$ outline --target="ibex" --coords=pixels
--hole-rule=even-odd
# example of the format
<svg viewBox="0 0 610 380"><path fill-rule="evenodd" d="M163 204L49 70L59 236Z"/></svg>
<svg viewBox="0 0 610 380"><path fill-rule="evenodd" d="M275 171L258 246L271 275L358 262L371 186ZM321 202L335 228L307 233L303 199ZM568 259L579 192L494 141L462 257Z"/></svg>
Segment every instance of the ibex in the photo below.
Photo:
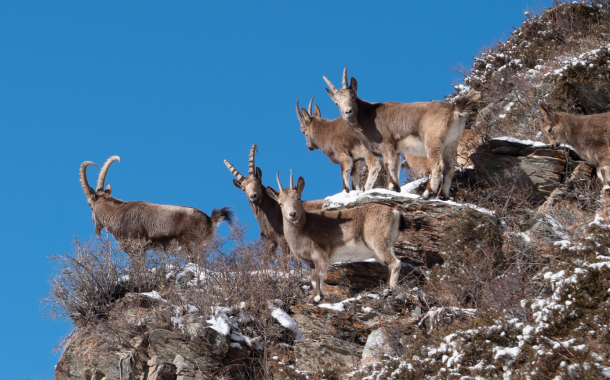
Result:
<svg viewBox="0 0 610 380"><path fill-rule="evenodd" d="M482 143L482 136L477 131L470 129L465 129L461 138L458 144L456 160L458 168L463 168L472 165L470 158L471 155L475 153L477 149ZM421 157L409 155L405 155L405 159L408 167L412 175L418 178L427 176L431 174L430 166L426 157Z"/></svg>
<svg viewBox="0 0 610 380"><path fill-rule="evenodd" d="M326 275L327 266L330 262L361 261L372 258L389 268L390 273L388 284L392 288L397 284L402 262L395 256L393 248L404 220L398 211L388 206L372 203L368 203L361 207L337 211L308 211L304 209L301 197L305 184L304 179L300 176L295 187L291 170L290 188L284 190L277 173L279 192L267 186L267 194L279 203L283 217L284 234L294 257L312 268L313 301L317 303L322 299L322 283Z"/></svg>
<svg viewBox="0 0 610 380"><path fill-rule="evenodd" d="M330 88L325 89L338 107L343 118L353 129L360 140L369 151L382 156L388 176L388 189L399 191L400 154L427 157L431 170L431 177L427 187L422 196L424 200L436 194L441 184L441 174L444 178L441 197L448 198L455 165L455 157L458 143L462 135L469 112L480 96L471 90L467 95L457 98L454 103L438 101L407 103L386 102L382 103L369 103L357 97L357 81L353 77L348 87L347 80L347 68L345 68L342 81L342 89L338 90L327 78L323 77Z"/></svg>
<svg viewBox="0 0 610 380"><path fill-rule="evenodd" d="M252 210L258 222L260 230L260 235L267 253L274 256L279 245L282 250L282 262L287 263L290 257L290 249L285 239L284 234L281 210L276 200L268 196L262 181L262 173L261 169L255 166L255 153L257 150L257 145L252 145L249 158L248 177L245 177L231 165L226 159L224 162L227 167L236 178L232 181L235 186L245 192ZM303 201L305 209L311 210L322 210L323 200Z"/></svg>
<svg viewBox="0 0 610 380"><path fill-rule="evenodd" d="M365 159L369 170L364 190L370 190L374 185L380 170L380 165L378 160L371 152L367 150L356 136L350 126L340 117L333 120L322 118L319 107L315 104L315 112L312 112L313 95L307 110L300 109L298 98L296 105L297 117L300 123L301 132L305 135L307 147L311 151L319 148L333 164L340 164L343 182L343 191L350 192L350 176L355 190L361 190L360 181L360 173Z"/></svg>
<svg viewBox="0 0 610 380"><path fill-rule="evenodd" d="M119 243L122 249L129 253L137 253L134 249L165 249L175 243L188 254L202 252L212 240L216 229L223 220L232 223L233 214L228 207L213 210L210 217L201 211L191 207L153 204L141 201L126 202L112 197L110 184L104 189L104 184L109 167L115 161L120 161L120 156L111 156L102 167L97 182L96 190L89 186L86 174L86 168L91 165L98 166L90 161L83 162L80 167L80 182L92 212L92 218L95 225L95 233L99 235L103 228L107 229Z"/></svg>
<svg viewBox="0 0 610 380"><path fill-rule="evenodd" d="M567 144L573 147L584 160L596 167L597 176L603 182L603 191L610 189L610 113L606 113L584 116L552 111L548 105L540 104L539 106L542 112L542 124L541 128L549 140L553 147L557 147L561 144Z"/></svg>

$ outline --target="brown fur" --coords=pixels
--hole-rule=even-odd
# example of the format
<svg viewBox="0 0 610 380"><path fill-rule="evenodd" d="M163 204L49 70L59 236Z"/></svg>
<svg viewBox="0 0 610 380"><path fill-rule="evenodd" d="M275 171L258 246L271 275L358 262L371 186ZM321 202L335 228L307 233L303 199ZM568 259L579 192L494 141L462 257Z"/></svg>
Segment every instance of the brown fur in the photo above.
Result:
<svg viewBox="0 0 610 380"><path fill-rule="evenodd" d="M469 129L465 129L459 143L458 143L456 160L458 168L463 168L472 165L470 157L482 143L482 136L477 131ZM407 163L407 166L411 172L412 175L417 178L422 178L428 176L431 172L429 163L427 157L420 157L406 154L404 157Z"/></svg>
<svg viewBox="0 0 610 380"><path fill-rule="evenodd" d="M331 120L323 118L317 104L313 115L311 111L313 97L308 110L302 109L300 111L297 99L297 116L300 122L301 132L305 135L307 147L311 151L319 149L327 156L332 163L340 165L343 183L343 191L350 192L350 176L355 190L362 190L360 183L360 172L366 160L369 170L368 178L363 190L371 190L380 170L379 160L371 152L367 150L356 136L351 128L341 117Z"/></svg>
<svg viewBox="0 0 610 380"><path fill-rule="evenodd" d="M338 90L325 78L331 89L326 90L339 109L343 118L353 129L364 146L373 153L382 156L388 177L388 189L400 192L399 179L400 163L399 158L400 153L427 158L431 168L431 178L422 197L427 198L436 193L440 185L441 174L445 178L452 178L455 168L455 159L458 143L461 137L469 111L479 97L473 90L465 96L457 99L454 104L440 101L409 103L386 102L382 103L370 103L357 98L357 81L353 77L348 88L347 83L347 67L344 71L343 88ZM444 183L442 189L442 196L448 197L451 183L450 179Z"/></svg>
<svg viewBox="0 0 610 380"><path fill-rule="evenodd" d="M554 112L546 104L541 104L540 108L542 112L542 124L541 128L554 148L562 144L566 144L572 146L584 160L597 168L597 175L603 184L603 190L610 190L610 113L605 113L585 116L573 115L561 112Z"/></svg>
<svg viewBox="0 0 610 380"><path fill-rule="evenodd" d="M361 207L337 211L307 211L303 206L301 198L305 183L302 177L298 179L296 187L292 185L292 172L291 175L291 187L283 190L278 178L279 192L267 187L268 196L278 201L282 211L284 233L294 257L312 268L313 302L319 302L322 297L321 287L325 277L328 264L334 261L361 261L372 257L389 268L390 274L388 285L393 288L397 283L402 262L396 257L393 251L401 223L401 215L397 210L385 205L369 203Z"/></svg>
<svg viewBox="0 0 610 380"><path fill-rule="evenodd" d="M161 205L140 201L126 202L112 197L110 186L103 190L106 171L114 157L110 158L100 174L101 184L99 180L97 191L88 186L85 170L87 162L81 164L81 182L91 208L96 234L100 234L105 227L119 243L124 251L131 253L137 253L135 249L139 250L154 249L165 249L175 243L188 254L203 252L213 238L217 227L223 220L232 223L233 213L226 207L219 209L214 209L210 217L201 211L192 207Z"/></svg>
<svg viewBox="0 0 610 380"><path fill-rule="evenodd" d="M248 199L250 206L259 225L261 239L268 254L275 255L278 247L282 248L281 249L282 260L286 265L290 257L290 250L288 245L284 236L281 210L276 200L269 197L262 182L262 170L256 166L255 174L244 178L241 182L235 179L233 180L233 184L245 193ZM315 200L303 202L306 209L311 211L322 210L323 200ZM225 160L225 164L231 171L235 170L232 165ZM252 153L255 146L253 146Z"/></svg>

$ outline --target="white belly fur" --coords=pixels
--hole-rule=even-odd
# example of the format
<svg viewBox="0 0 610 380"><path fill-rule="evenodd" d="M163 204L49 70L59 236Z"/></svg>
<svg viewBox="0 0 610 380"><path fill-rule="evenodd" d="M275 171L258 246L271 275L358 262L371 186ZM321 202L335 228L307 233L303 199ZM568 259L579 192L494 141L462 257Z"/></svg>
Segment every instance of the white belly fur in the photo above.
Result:
<svg viewBox="0 0 610 380"><path fill-rule="evenodd" d="M338 247L331 253L330 258L330 262L357 262L366 260L372 258L376 258L375 252L369 248L361 242L351 242L343 246Z"/></svg>
<svg viewBox="0 0 610 380"><path fill-rule="evenodd" d="M425 148L420 138L416 136L410 135L403 139L398 142L396 149L398 153L404 154L408 154L414 156L426 157Z"/></svg>

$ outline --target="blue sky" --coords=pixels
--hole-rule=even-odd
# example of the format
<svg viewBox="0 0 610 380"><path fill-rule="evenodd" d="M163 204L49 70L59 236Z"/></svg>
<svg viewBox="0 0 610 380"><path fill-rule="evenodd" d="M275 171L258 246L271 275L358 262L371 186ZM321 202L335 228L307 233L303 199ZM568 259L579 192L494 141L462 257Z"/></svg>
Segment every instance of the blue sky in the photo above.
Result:
<svg viewBox="0 0 610 380"><path fill-rule="evenodd" d="M252 226L250 236L257 237L258 227L243 193L233 186L231 173L223 165L224 158L246 173L250 145L258 144L257 166L261 167L265 184L276 187L274 176L278 169L287 179L289 169L306 179L305 199L318 199L341 191L340 171L320 151L308 152L295 115L295 103L298 97L304 107L313 94L324 117L334 118L340 115L324 90L323 74L339 86L344 66L359 81L359 97L369 101L419 101L443 99L459 76L449 69L458 62L467 66L482 47L504 37L524 19L524 11L541 3L530 0L493 1L375 2L350 1L316 2L125 1L69 1L53 2L10 0L0 2L0 224L3 269L0 273L0 364L3 379L51 379L59 356L51 351L70 330L70 324L50 321L40 315L40 299L47 295L53 266L47 258L71 250L72 237L86 238L94 234L90 211L78 181L78 166L87 159L101 164L111 155L121 155L122 164L114 163L107 178L117 198L196 207L209 214L214 207L232 206L241 222ZM98 170L90 168L90 182L95 182ZM229 228L222 226L218 232L225 235Z"/></svg>

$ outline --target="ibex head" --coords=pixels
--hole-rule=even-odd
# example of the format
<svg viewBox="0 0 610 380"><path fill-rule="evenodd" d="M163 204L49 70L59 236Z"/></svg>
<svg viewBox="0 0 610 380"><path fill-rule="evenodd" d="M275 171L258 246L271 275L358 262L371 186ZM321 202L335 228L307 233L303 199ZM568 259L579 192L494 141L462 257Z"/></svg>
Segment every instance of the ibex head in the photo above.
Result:
<svg viewBox="0 0 610 380"><path fill-rule="evenodd" d="M309 150L312 151L319 148L313 141L311 137L312 132L311 129L311 125L313 117L317 117L321 118L321 113L317 105L315 105L315 113L312 114L312 106L314 97L313 96L310 102L307 110L299 108L299 100L297 99L296 107L297 117L300 123L301 132L305 135L306 139L306 143Z"/></svg>
<svg viewBox="0 0 610 380"><path fill-rule="evenodd" d="M80 167L80 182L83 190L87 198L87 201L92 211L92 218L95 225L95 230L96 234L100 234L103 227L100 221L96 216L95 209L99 201L103 199L113 199L111 195L111 186L108 184L104 190L105 179L109 168L112 163L118 160L120 164L120 156L111 156L105 163L101 169L98 178L97 185L95 190L91 187L89 185L86 174L86 168L91 165L99 166L90 161L83 162Z"/></svg>
<svg viewBox="0 0 610 380"><path fill-rule="evenodd" d="M301 199L301 197L305 184L305 180L300 176L295 187L294 185L292 169L290 172L290 188L287 189L283 189L279 177L279 171L276 177L278 182L279 192L267 186L267 194L273 199L277 201L281 208L282 214L284 218L294 224L299 224L305 214Z"/></svg>
<svg viewBox="0 0 610 380"><path fill-rule="evenodd" d="M547 104L541 103L539 106L542 113L541 116L542 122L541 129L548 139L553 148L557 148L560 144L566 140L566 136L565 129L562 124L561 119Z"/></svg>
<svg viewBox="0 0 610 380"><path fill-rule="evenodd" d="M348 87L347 74L347 67L343 71L342 87L339 91L326 77L322 77L330 88L331 89L326 88L326 90L333 101L337 105L344 120L351 125L356 125L357 123L358 108L357 101L357 89L358 85L356 79L352 77Z"/></svg>
<svg viewBox="0 0 610 380"><path fill-rule="evenodd" d="M262 199L265 190L262 181L262 173L261 169L255 166L255 154L257 150L257 145L252 145L250 152L249 161L248 177L245 177L238 171L226 159L224 162L227 167L237 179L232 180L234 185L245 192L249 201L254 205L258 207Z"/></svg>

